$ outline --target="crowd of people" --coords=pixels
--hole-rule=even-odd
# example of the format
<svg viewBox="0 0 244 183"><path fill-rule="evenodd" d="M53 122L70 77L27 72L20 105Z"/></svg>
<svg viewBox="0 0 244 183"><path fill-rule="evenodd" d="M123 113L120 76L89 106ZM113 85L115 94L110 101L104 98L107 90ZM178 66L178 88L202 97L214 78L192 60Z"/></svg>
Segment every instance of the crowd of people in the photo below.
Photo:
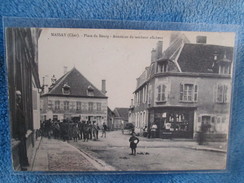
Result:
<svg viewBox="0 0 244 183"><path fill-rule="evenodd" d="M40 134L45 137L58 139L62 139L64 141L73 140L76 142L79 140L87 141L90 140L98 140L99 133L100 129L102 132L101 137L106 137L107 126L104 122L100 127L95 121L93 122L89 121L69 120L67 119L62 121L62 122L49 119L50 120L46 120L41 123Z"/></svg>

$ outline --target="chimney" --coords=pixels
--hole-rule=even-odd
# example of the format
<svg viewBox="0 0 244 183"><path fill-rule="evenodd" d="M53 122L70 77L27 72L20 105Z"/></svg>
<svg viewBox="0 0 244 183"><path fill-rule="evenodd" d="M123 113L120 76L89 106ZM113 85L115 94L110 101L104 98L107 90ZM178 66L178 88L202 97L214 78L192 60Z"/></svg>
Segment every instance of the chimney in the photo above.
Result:
<svg viewBox="0 0 244 183"><path fill-rule="evenodd" d="M106 80L102 80L102 86L101 91L105 96L107 92L106 89Z"/></svg>
<svg viewBox="0 0 244 183"><path fill-rule="evenodd" d="M157 57L156 59L156 50L154 49L152 49L151 54L151 61L152 63L156 61Z"/></svg>
<svg viewBox="0 0 244 183"><path fill-rule="evenodd" d="M159 41L157 42L156 53L156 59L158 59L162 57L163 45L163 41Z"/></svg>
<svg viewBox="0 0 244 183"><path fill-rule="evenodd" d="M65 66L64 67L64 74L68 73L67 72L67 68L69 67Z"/></svg>
<svg viewBox="0 0 244 183"><path fill-rule="evenodd" d="M207 42L207 37L205 36L197 36L196 39L196 43L201 44L206 44Z"/></svg>

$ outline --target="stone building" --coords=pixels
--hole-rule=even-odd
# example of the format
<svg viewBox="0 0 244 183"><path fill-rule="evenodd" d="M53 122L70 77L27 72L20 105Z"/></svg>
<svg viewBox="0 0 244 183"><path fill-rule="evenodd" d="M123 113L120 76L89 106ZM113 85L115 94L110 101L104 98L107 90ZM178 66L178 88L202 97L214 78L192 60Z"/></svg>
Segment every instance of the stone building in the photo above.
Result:
<svg viewBox="0 0 244 183"><path fill-rule="evenodd" d="M137 86L134 93L134 100L130 106L129 115L129 121L134 122L137 129L141 129L145 126L151 126L154 122L158 125L157 137L166 138L170 137L177 138L195 138L202 125L208 125L207 136L210 140L226 140L228 133L230 110L232 78L233 47L207 44L207 37L203 36L198 36L195 43L191 43L182 33L174 36L167 49L163 52L163 41L158 41L156 49L152 50L151 63L140 76L137 80Z"/></svg>
<svg viewBox="0 0 244 183"><path fill-rule="evenodd" d="M62 121L65 119L70 119L74 117L78 117L82 121L86 121L97 122L100 126L104 121L107 125L107 99L105 87L105 80L102 80L102 89L100 90L98 89L89 81L75 68L65 74L60 78L57 81L53 80L53 84L49 87L49 91L41 96L41 121L49 119Z"/></svg>

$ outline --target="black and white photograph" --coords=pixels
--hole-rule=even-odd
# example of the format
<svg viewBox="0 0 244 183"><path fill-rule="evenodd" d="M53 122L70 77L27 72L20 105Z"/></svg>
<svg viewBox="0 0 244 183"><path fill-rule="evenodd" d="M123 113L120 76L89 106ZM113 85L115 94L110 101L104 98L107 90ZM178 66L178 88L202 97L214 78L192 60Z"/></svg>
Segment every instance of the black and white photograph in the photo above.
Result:
<svg viewBox="0 0 244 183"><path fill-rule="evenodd" d="M8 80L9 116L11 135L11 145L13 169L19 171L59 172L138 171L176 171L209 170L225 170L228 162L228 139L231 120L233 72L235 65L235 33L229 32L205 32L149 30L109 29L47 28L9 28L5 28L7 76Z"/></svg>

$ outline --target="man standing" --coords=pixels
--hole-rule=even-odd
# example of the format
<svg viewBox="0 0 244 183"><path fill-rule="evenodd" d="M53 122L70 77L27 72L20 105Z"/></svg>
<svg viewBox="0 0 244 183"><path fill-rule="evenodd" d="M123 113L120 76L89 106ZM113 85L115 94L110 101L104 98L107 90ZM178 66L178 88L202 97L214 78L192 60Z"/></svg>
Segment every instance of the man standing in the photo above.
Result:
<svg viewBox="0 0 244 183"><path fill-rule="evenodd" d="M80 122L79 120L78 125L80 133L80 139L82 140L84 137L84 129L85 121Z"/></svg>
<svg viewBox="0 0 244 183"><path fill-rule="evenodd" d="M156 136L157 128L158 128L155 122L152 124L151 130L152 136L152 138L156 138Z"/></svg>
<svg viewBox="0 0 244 183"><path fill-rule="evenodd" d="M104 123L103 122L102 131L102 136L100 137L105 137L106 138L107 125Z"/></svg>
<svg viewBox="0 0 244 183"><path fill-rule="evenodd" d="M16 118L17 130L17 134L18 140L20 140L19 156L20 166L22 171L26 171L27 170L27 166L29 166L28 157L27 158L26 140L26 135L27 129L26 131L25 117L22 108L21 103L22 99L21 97L21 93L20 91L16 91Z"/></svg>

